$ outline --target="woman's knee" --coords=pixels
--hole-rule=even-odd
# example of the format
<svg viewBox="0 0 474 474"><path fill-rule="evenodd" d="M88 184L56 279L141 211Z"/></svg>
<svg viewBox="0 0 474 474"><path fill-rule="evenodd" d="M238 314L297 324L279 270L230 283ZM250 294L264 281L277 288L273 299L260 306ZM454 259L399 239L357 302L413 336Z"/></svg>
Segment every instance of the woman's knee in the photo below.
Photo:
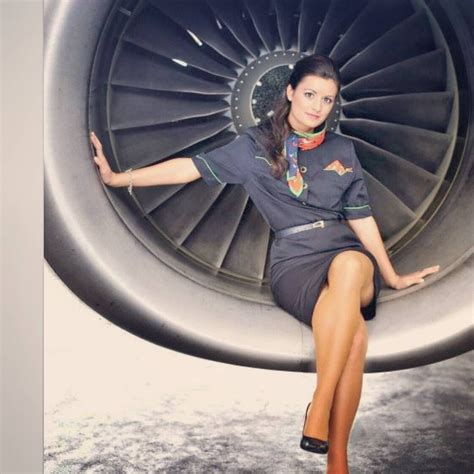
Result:
<svg viewBox="0 0 474 474"><path fill-rule="evenodd" d="M328 273L328 278L329 284L334 283L339 280L350 281L356 281L363 284L370 280L373 269L372 262L368 256L358 251L344 251L334 257L330 265Z"/></svg>
<svg viewBox="0 0 474 474"><path fill-rule="evenodd" d="M350 250L346 250L337 254L333 259L330 265L330 268L348 271L354 270L355 271L359 271L368 268L371 264L369 257L361 252L357 251Z"/></svg>

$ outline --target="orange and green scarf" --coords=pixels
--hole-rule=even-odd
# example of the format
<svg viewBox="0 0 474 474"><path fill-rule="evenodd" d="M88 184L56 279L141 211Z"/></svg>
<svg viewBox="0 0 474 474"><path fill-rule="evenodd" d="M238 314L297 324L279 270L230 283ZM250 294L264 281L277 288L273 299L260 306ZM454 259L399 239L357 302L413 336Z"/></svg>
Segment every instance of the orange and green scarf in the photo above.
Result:
<svg viewBox="0 0 474 474"><path fill-rule="evenodd" d="M316 132L298 132L293 130L285 142L284 153L289 165L286 175L287 180L290 191L296 196L300 196L304 188L304 180L298 166L298 149L307 150L315 148L320 145L324 141L326 133L326 124L325 122L322 129Z"/></svg>

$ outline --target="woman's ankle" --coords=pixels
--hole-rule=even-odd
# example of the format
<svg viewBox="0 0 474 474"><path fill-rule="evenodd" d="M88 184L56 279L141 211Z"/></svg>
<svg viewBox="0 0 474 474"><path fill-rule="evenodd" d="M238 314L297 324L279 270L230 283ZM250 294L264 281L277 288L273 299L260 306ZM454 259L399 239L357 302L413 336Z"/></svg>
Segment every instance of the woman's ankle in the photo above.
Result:
<svg viewBox="0 0 474 474"><path fill-rule="evenodd" d="M349 470L347 457L347 453L343 451L335 451L332 446L330 446L327 461L327 469L326 474L348 474Z"/></svg>
<svg viewBox="0 0 474 474"><path fill-rule="evenodd" d="M326 413L329 419L330 417L332 406L333 399L328 396L320 394L315 391L313 394L313 397L311 401L311 410L314 406L320 413Z"/></svg>

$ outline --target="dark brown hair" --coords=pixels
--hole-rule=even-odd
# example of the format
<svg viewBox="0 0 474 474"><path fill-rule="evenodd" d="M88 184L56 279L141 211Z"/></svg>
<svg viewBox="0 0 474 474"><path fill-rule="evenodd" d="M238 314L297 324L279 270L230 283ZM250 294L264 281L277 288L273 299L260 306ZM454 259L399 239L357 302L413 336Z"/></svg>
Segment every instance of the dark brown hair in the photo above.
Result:
<svg viewBox="0 0 474 474"><path fill-rule="evenodd" d="M286 159L283 154L283 145L290 133L291 128L287 119L290 109L291 102L287 99L286 90L289 83L294 90L302 79L309 75L314 75L326 79L332 79L337 83L339 93L341 86L340 75L337 67L333 61L328 57L323 55L311 55L300 60L295 63L293 70L280 98L275 103L273 109L275 114L262 125L263 136L262 140L272 162L271 168L271 172L274 177L279 178L285 173L288 167Z"/></svg>

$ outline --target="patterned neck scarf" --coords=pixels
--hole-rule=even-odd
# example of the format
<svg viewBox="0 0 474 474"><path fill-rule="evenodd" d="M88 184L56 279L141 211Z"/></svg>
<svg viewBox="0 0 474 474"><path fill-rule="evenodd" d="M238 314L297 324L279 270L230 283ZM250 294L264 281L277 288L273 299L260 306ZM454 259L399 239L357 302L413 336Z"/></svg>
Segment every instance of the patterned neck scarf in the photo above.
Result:
<svg viewBox="0 0 474 474"><path fill-rule="evenodd" d="M296 196L300 196L303 191L304 181L298 166L298 149L307 150L317 147L324 141L326 133L326 123L325 121L318 131L311 133L298 132L293 130L285 142L284 149L284 153L289 165L286 175L287 180L290 191Z"/></svg>

